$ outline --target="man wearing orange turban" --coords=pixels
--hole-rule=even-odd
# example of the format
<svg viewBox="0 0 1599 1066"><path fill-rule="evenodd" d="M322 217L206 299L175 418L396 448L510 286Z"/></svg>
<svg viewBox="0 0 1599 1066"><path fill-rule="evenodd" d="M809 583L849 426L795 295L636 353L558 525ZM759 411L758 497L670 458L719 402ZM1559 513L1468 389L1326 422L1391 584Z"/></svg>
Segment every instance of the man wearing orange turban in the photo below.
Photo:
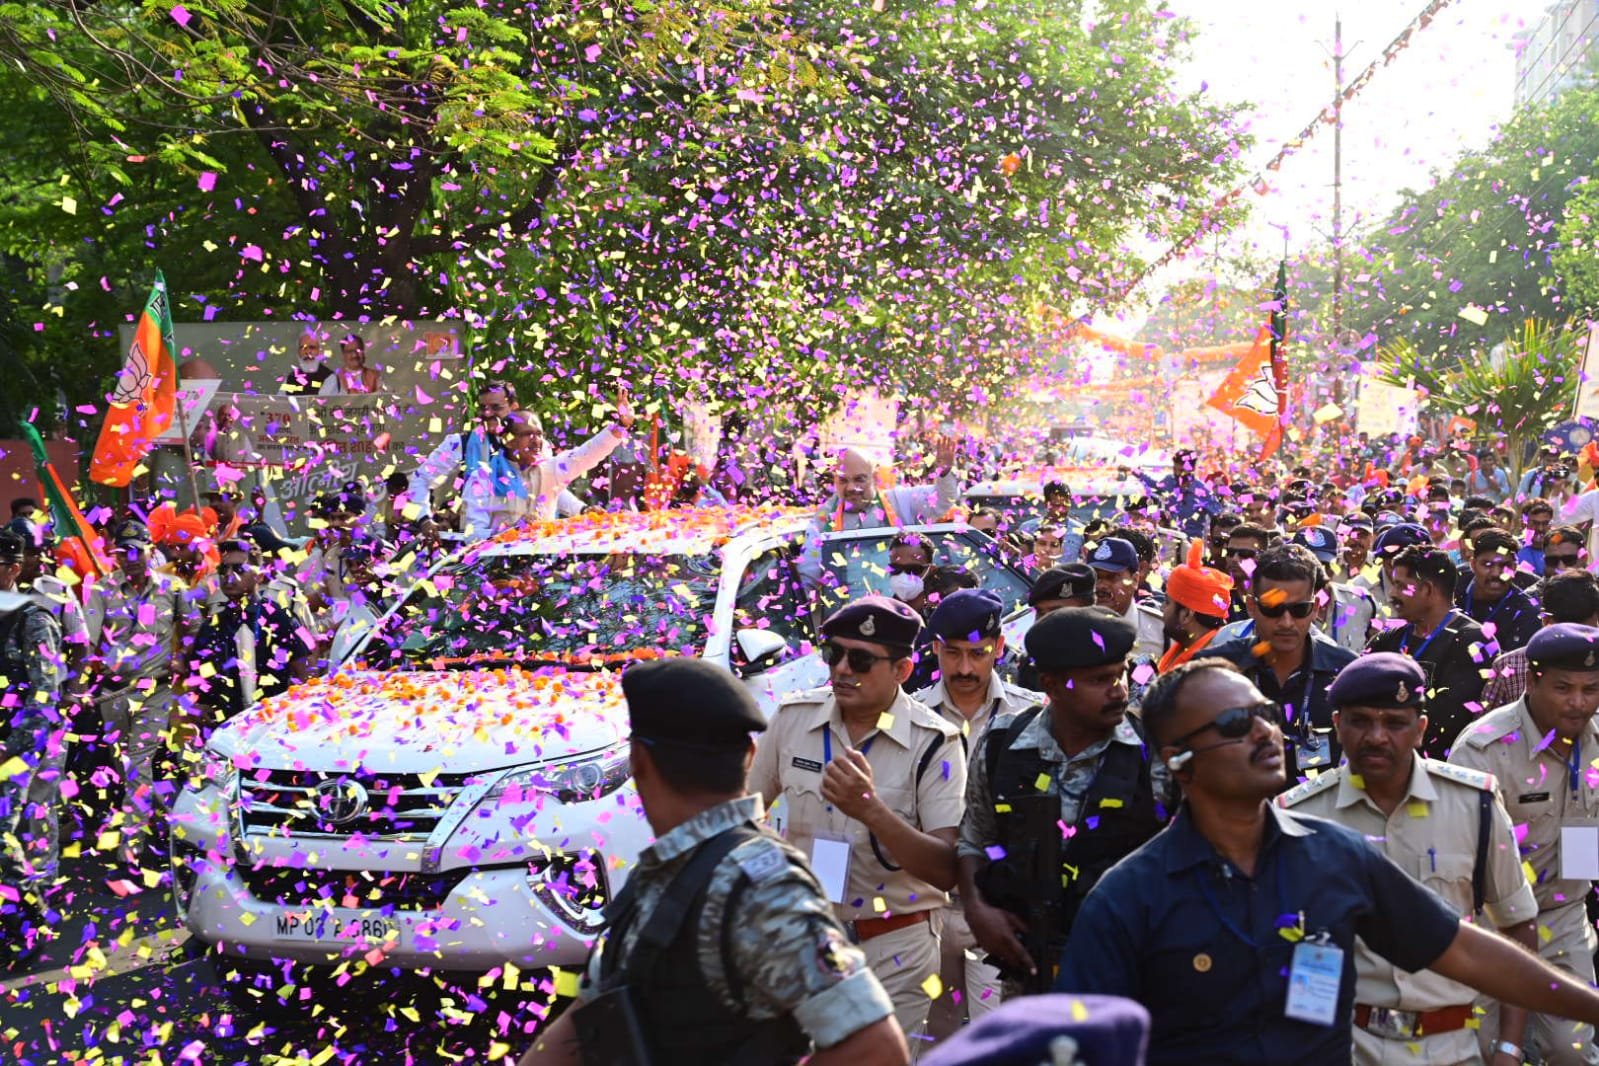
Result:
<svg viewBox="0 0 1599 1066"><path fill-rule="evenodd" d="M1204 543L1196 539L1190 545L1186 563L1173 568L1167 582L1167 601L1163 609L1163 629L1169 644L1157 667L1157 672L1162 674L1196 656L1213 638L1226 621L1234 582L1228 574L1202 565Z"/></svg>

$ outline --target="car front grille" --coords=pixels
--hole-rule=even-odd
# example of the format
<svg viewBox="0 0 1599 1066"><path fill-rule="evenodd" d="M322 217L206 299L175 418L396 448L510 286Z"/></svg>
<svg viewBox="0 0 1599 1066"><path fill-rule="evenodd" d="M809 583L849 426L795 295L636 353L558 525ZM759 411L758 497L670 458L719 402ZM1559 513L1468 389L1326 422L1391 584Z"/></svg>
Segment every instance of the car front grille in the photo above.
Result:
<svg viewBox="0 0 1599 1066"><path fill-rule="evenodd" d="M291 836L309 834L344 837L361 836L420 841L425 840L448 811L469 775L453 774L376 773L362 770L348 773L289 770L272 770L243 774L239 787L239 819L243 833Z"/></svg>
<svg viewBox="0 0 1599 1066"><path fill-rule="evenodd" d="M253 897L262 902L290 906L329 906L376 910L423 911L440 909L449 895L473 871L469 868L432 875L370 871L348 871L268 866L239 866L236 871Z"/></svg>

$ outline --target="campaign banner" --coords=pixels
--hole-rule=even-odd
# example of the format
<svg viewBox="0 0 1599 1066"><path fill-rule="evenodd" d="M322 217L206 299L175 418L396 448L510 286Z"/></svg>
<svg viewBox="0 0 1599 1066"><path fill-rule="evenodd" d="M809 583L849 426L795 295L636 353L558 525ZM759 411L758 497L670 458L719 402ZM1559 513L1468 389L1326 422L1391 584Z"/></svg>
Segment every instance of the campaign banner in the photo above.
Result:
<svg viewBox="0 0 1599 1066"><path fill-rule="evenodd" d="M1577 398L1573 418L1599 418L1599 321L1590 321L1582 359Z"/></svg>
<svg viewBox="0 0 1599 1066"><path fill-rule="evenodd" d="M1415 389L1392 384L1370 376L1360 378L1355 417L1357 431L1376 437L1414 432L1419 420L1419 397Z"/></svg>

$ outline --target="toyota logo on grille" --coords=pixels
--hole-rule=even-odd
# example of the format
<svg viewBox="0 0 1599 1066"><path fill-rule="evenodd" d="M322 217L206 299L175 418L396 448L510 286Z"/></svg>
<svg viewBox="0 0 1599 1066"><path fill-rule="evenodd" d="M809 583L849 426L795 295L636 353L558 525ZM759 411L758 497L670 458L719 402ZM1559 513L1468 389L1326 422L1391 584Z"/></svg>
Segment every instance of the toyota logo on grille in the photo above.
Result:
<svg viewBox="0 0 1599 1066"><path fill-rule="evenodd" d="M367 811L370 796L367 789L357 781L345 779L323 781L315 789L316 807L324 820L333 825L344 825L354 820Z"/></svg>

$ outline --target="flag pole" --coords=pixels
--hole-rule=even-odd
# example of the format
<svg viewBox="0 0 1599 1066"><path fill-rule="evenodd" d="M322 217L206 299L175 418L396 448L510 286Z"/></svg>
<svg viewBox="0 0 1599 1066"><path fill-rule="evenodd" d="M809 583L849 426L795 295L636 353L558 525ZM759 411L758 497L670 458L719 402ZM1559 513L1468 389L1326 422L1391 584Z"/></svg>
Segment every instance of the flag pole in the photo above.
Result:
<svg viewBox="0 0 1599 1066"><path fill-rule="evenodd" d="M174 336L165 338L172 364L175 415L178 421L186 463L187 480L191 490L193 511L198 516L201 511L201 498L195 473L195 464L185 404L182 395L182 379L179 367L179 354ZM156 273L165 297L168 310L165 316L170 323L171 295L163 274L158 268Z"/></svg>

